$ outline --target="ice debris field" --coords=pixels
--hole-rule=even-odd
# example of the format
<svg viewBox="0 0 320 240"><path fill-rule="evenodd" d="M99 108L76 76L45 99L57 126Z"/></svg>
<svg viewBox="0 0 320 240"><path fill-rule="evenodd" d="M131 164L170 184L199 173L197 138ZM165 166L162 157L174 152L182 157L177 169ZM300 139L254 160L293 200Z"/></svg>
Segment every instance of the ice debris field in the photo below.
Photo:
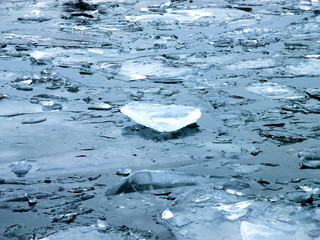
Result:
<svg viewBox="0 0 320 240"><path fill-rule="evenodd" d="M0 6L0 240L112 239L139 240L145 239L178 240L320 240L320 80L320 4L318 0L298 0L286 1L264 0L2 0Z"/></svg>

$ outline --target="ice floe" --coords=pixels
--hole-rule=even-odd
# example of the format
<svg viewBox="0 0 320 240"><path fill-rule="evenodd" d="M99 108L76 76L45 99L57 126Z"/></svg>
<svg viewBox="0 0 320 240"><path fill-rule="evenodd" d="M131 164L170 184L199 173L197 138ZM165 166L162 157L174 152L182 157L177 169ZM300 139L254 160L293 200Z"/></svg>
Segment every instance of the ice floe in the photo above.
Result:
<svg viewBox="0 0 320 240"><path fill-rule="evenodd" d="M176 131L186 126L196 122L201 116L201 109L189 106L175 105L165 105L150 103L131 102L120 109L122 113L126 115L135 121L140 124L154 129L160 132L167 132Z"/></svg>

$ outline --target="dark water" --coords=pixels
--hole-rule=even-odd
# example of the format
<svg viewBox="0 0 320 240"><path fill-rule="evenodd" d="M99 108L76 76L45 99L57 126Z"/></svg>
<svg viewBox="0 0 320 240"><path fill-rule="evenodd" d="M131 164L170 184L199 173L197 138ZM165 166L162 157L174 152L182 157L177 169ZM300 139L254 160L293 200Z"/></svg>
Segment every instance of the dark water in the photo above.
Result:
<svg viewBox="0 0 320 240"><path fill-rule="evenodd" d="M56 0L30 1L0 0L0 146L0 228L2 239L38 239L59 231L61 235L52 235L50 239L71 239L81 232L89 239L211 239L213 235L220 239L319 239L319 176L320 50L319 46L320 21L318 1L249 1L182 1L95 0L81 1ZM132 101L193 106L201 109L203 115L195 124L171 133L159 133L136 123L120 112L119 108ZM164 171L159 175L152 172L145 177L137 173L127 181L115 174L119 168L130 168L134 172L145 169ZM13 162L26 160L33 168L23 177L16 176L8 166ZM107 189L119 183L137 191L124 194L104 196ZM110 227L98 231L90 228L62 231L97 224L98 218ZM259 233L255 236L250 229L256 229Z"/></svg>

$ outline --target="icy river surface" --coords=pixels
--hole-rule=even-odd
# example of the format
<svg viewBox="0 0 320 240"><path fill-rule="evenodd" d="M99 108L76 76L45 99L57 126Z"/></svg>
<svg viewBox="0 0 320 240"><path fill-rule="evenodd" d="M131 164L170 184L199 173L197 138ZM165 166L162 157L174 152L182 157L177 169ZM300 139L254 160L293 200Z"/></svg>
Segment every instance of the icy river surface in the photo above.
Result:
<svg viewBox="0 0 320 240"><path fill-rule="evenodd" d="M97 240L101 239L226 240L320 240L320 3L316 0L188 0L0 0L0 240L75 239Z"/></svg>

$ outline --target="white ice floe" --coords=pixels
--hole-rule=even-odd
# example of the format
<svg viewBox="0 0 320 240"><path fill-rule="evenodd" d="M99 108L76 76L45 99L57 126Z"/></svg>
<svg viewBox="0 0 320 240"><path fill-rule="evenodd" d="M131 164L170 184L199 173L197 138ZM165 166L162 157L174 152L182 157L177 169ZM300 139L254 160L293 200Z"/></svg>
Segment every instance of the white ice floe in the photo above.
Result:
<svg viewBox="0 0 320 240"><path fill-rule="evenodd" d="M299 92L299 91L292 87L290 87L273 82L261 82L257 83L253 83L248 86L247 89L250 92L274 99L279 99L298 100L302 100L306 99L306 95Z"/></svg>
<svg viewBox="0 0 320 240"><path fill-rule="evenodd" d="M188 125L196 122L201 116L201 109L189 106L175 105L165 105L149 103L131 102L120 109L122 113L126 115L135 121L140 124L154 129L160 132L167 132L176 131Z"/></svg>
<svg viewBox="0 0 320 240"><path fill-rule="evenodd" d="M125 61L122 65L120 72L119 71L120 78L129 81L136 80L140 80L150 78L150 79L175 78L181 78L190 75L194 75L195 73L194 69L189 67L178 67L168 66L160 62L156 61L152 62L148 61L134 61L128 60L130 61Z"/></svg>
<svg viewBox="0 0 320 240"><path fill-rule="evenodd" d="M162 219L166 219L166 220L174 217L173 213L168 209L164 210L166 211L163 211L161 215Z"/></svg>
<svg viewBox="0 0 320 240"><path fill-rule="evenodd" d="M288 66L288 70L291 74L299 76L316 76L320 75L320 59L314 59L312 58L307 61L301 62L301 63L296 65Z"/></svg>
<svg viewBox="0 0 320 240"><path fill-rule="evenodd" d="M244 221L241 224L241 234L242 240L278 240L280 239L285 240L296 239L294 235L289 234L279 230L273 229L267 226L258 224L254 224Z"/></svg>
<svg viewBox="0 0 320 240"><path fill-rule="evenodd" d="M226 67L226 68L230 70L249 69L264 69L276 67L276 62L275 64L274 60L266 58L261 58L263 59L257 59L242 61L237 62Z"/></svg>

